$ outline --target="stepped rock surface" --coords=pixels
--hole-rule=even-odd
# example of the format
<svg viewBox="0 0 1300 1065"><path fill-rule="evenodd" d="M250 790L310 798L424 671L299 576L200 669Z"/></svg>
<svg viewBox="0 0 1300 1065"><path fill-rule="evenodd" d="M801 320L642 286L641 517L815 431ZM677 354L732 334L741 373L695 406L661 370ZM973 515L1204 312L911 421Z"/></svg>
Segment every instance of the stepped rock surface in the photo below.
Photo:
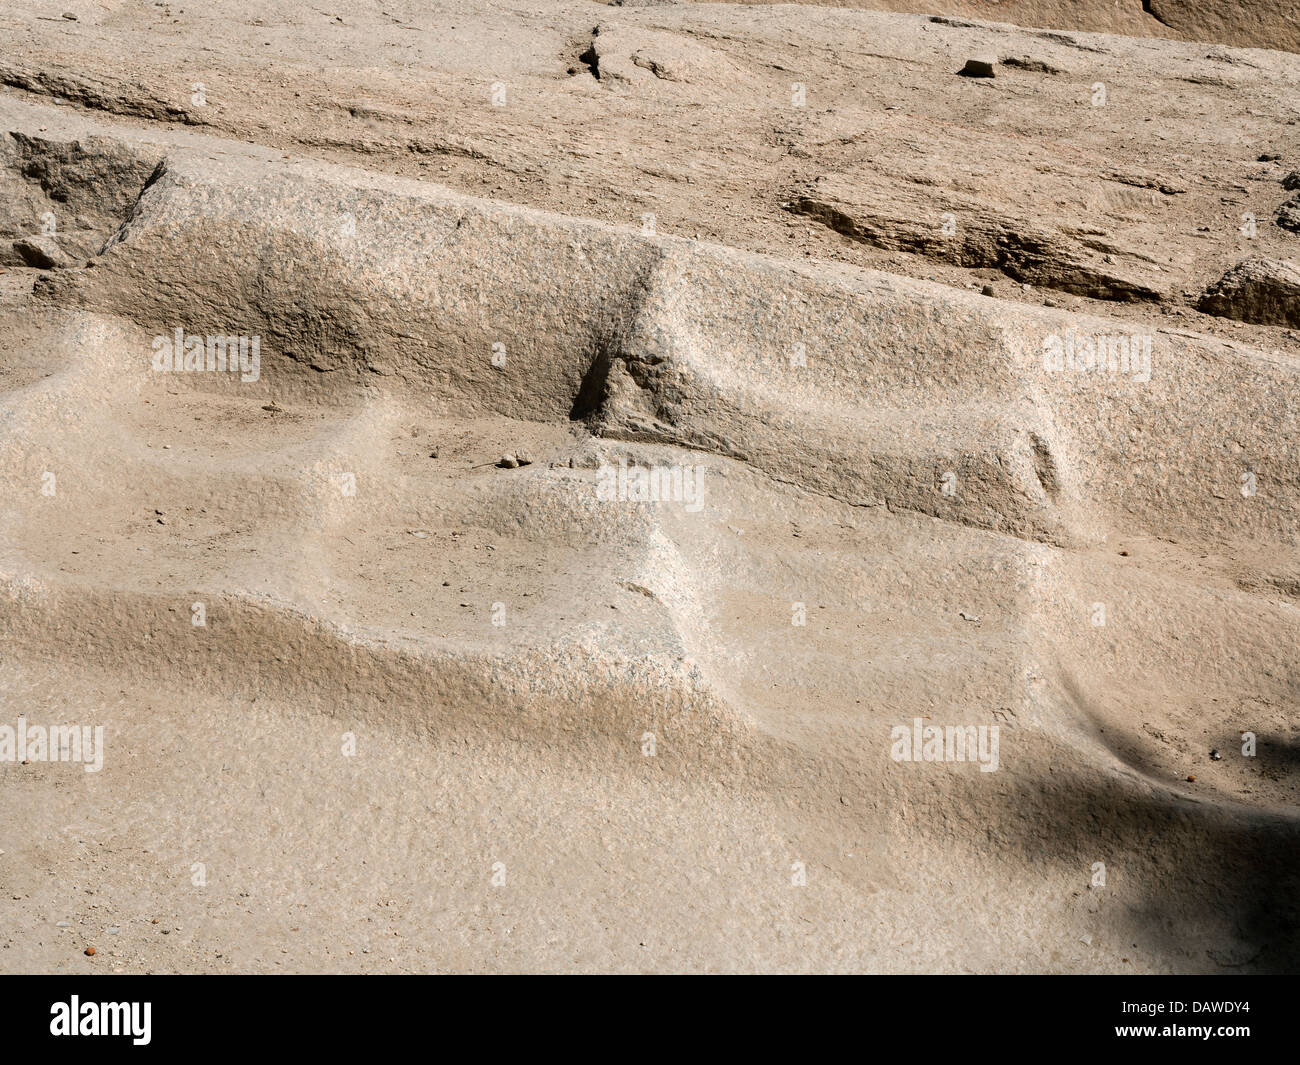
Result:
<svg viewBox="0 0 1300 1065"><path fill-rule="evenodd" d="M0 972L632 971L1283 972L1300 958L1300 385L1299 236L1284 224L1300 156L1300 65L1290 8L1280 4L933 4L923 13L817 5L398 3L264 9L226 0L185 11L130 1L38 3L0 16L0 817ZM6 753L4 728L89 728L81 761ZM993 77L957 74L985 56Z"/></svg>

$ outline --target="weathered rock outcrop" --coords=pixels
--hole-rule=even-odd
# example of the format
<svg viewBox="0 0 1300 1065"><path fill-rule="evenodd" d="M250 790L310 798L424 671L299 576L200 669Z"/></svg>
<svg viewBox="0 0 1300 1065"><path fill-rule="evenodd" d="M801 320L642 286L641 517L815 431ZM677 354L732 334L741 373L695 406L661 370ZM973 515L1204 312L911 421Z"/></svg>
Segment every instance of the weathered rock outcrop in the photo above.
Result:
<svg viewBox="0 0 1300 1065"><path fill-rule="evenodd" d="M1258 324L1300 327L1300 270L1294 263L1271 259L1249 259L1238 264L1200 298L1200 307L1209 313Z"/></svg>

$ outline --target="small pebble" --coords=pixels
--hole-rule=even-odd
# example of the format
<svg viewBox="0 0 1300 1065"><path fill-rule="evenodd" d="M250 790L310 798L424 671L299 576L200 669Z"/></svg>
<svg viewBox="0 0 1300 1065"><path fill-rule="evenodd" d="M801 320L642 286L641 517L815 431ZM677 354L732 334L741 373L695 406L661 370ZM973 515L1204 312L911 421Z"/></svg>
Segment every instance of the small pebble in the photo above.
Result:
<svg viewBox="0 0 1300 1065"><path fill-rule="evenodd" d="M981 78L993 78L995 74L995 60L991 57L973 57L968 59L959 74L966 77Z"/></svg>
<svg viewBox="0 0 1300 1065"><path fill-rule="evenodd" d="M84 952L86 956L94 956L96 953L96 949L92 946L86 948Z"/></svg>

